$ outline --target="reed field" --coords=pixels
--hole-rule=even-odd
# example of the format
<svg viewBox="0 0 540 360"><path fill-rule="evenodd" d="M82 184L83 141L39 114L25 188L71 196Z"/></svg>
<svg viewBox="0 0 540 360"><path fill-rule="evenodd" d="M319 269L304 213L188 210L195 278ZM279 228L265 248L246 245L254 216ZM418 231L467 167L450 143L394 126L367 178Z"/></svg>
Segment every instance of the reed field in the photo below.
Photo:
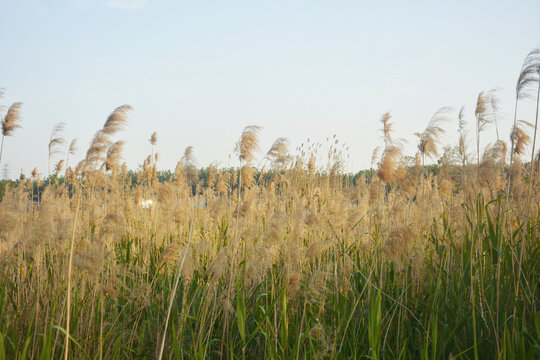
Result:
<svg viewBox="0 0 540 360"><path fill-rule="evenodd" d="M464 109L441 108L419 129L417 154L405 154L390 113L381 116L381 146L371 154L371 168L352 175L342 169L348 150L334 135L324 145L307 141L294 151L286 138L278 138L270 149L259 149L260 127L248 125L238 137L236 168L196 167L196 148L188 147L174 171L157 171L159 131L150 136L152 151L139 171L129 170L121 160L123 142L114 140L128 124L131 105L116 107L86 149L64 140L62 122L53 129L49 143L49 176L42 179L35 171L15 181L2 181L0 211L0 359L536 359L540 358L540 199L539 174L540 154L535 140L538 120L540 53L539 48L527 56L516 83L516 110L529 94L536 105L536 118L513 118L512 134L499 133L498 98L493 90L479 93L474 111L475 133L466 134ZM16 136L17 127L24 124L19 102L2 111L2 147L5 136ZM441 141L446 127L453 122L459 124L459 144L446 144ZM496 132L497 140L481 149L480 138ZM69 159L80 150L87 152L84 161L74 164ZM56 163L61 150L65 159ZM262 153L264 161L254 161Z"/></svg>

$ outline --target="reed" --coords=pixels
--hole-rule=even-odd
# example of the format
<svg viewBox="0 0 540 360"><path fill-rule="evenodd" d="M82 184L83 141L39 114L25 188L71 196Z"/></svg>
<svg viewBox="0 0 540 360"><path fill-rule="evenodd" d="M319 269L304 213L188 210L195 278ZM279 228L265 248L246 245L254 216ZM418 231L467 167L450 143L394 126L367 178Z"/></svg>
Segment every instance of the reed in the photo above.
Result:
<svg viewBox="0 0 540 360"><path fill-rule="evenodd" d="M469 158L464 108L458 114L459 143L440 152L450 108L440 108L418 136L418 152L407 158L401 139L394 134L393 119L388 112L381 117L381 144L371 156L371 168L352 175L342 170L348 146L332 135L324 145L308 140L293 152L287 139L278 137L257 167L260 126L246 126L236 144L237 166L229 169L213 164L207 168L198 167L193 146L186 147L173 172L157 169L156 132L150 137L151 151L138 171L129 171L122 159L123 141L114 138L127 124L128 104L114 110L92 140L84 158L73 170L68 164L77 147L73 140L51 176L42 180L37 170L12 182L1 182L0 226L0 358L168 359L361 359L469 359L473 358L534 359L540 357L540 316L538 301L540 263L539 196L536 167L540 157L534 146L536 122L516 119L507 146L494 92L480 93L475 111L477 160ZM480 132L493 123L498 140L481 148ZM521 94L536 83L527 61L521 76ZM54 141L48 152L61 149L62 142ZM48 145L62 133L54 130ZM64 178L57 176L65 166Z"/></svg>

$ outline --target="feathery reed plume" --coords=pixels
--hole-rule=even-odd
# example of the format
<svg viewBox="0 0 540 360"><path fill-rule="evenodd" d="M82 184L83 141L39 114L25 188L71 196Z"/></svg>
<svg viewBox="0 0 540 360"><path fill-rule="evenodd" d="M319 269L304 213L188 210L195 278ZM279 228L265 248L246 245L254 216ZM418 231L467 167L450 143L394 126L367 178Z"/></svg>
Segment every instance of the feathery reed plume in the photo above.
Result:
<svg viewBox="0 0 540 360"><path fill-rule="evenodd" d="M66 171L66 175L67 175L67 171L69 167L69 159L70 155L75 155L77 150L77 140L75 137L70 143L68 147L65 164Z"/></svg>
<svg viewBox="0 0 540 360"><path fill-rule="evenodd" d="M535 48L527 55L524 61L516 86L516 95L518 99L522 99L531 96L529 91L532 86L539 81L538 75L539 71L538 69L540 65L540 48Z"/></svg>
<svg viewBox="0 0 540 360"><path fill-rule="evenodd" d="M414 246L415 234L412 230L410 226L405 225L401 225L393 229L390 233L382 249L385 254L388 258L393 261L398 261L408 255Z"/></svg>
<svg viewBox="0 0 540 360"><path fill-rule="evenodd" d="M123 147L125 143L124 141L120 140L111 145L107 152L106 161L106 170L112 170L113 174L113 179L118 172L120 164L121 154Z"/></svg>
<svg viewBox="0 0 540 360"><path fill-rule="evenodd" d="M155 146L157 143L157 132L154 132L149 139L149 141L151 144L151 145Z"/></svg>
<svg viewBox="0 0 540 360"><path fill-rule="evenodd" d="M504 167L506 163L506 159L508 148L508 146L506 142L502 140L497 140L493 146L493 150L496 154L497 161L501 163L502 164L502 168L504 171Z"/></svg>
<svg viewBox="0 0 540 360"><path fill-rule="evenodd" d="M78 150L77 147L77 140L76 138L71 141L69 146L68 149L68 155L75 155L76 151Z"/></svg>
<svg viewBox="0 0 540 360"><path fill-rule="evenodd" d="M316 162L315 155L313 154L311 154L308 163L308 170L310 174L314 174L316 170Z"/></svg>
<svg viewBox="0 0 540 360"><path fill-rule="evenodd" d="M396 170L399 163L399 159L401 155L401 148L397 146L390 146L384 151L378 168L377 175L383 182L390 183Z"/></svg>
<svg viewBox="0 0 540 360"><path fill-rule="evenodd" d="M536 138L538 126L539 117L540 113L540 47L532 51L533 55L529 66L536 70L537 99L536 104L536 112L534 128L532 146L531 151L530 170L529 177L528 196L529 201L528 210L530 207L530 202L532 201L530 195L534 181L535 173L535 163L534 159L536 146ZM526 224L528 220L527 217Z"/></svg>
<svg viewBox="0 0 540 360"><path fill-rule="evenodd" d="M220 171L218 174L218 178L216 184L216 192L221 195L227 194L229 190L230 182L230 175L229 173L225 173L225 174Z"/></svg>
<svg viewBox="0 0 540 360"><path fill-rule="evenodd" d="M383 125L383 128L380 130L382 131L385 144L385 147L387 147L392 143L391 132L392 131L393 123L390 123L391 116L389 112L387 112L381 117L380 121Z"/></svg>
<svg viewBox="0 0 540 360"><path fill-rule="evenodd" d="M60 173L60 171L62 171L64 163L64 160L62 159L60 160L59 160L55 166L55 170L54 170L56 174Z"/></svg>
<svg viewBox="0 0 540 360"><path fill-rule="evenodd" d="M499 134L498 123L498 119L500 104L500 100L496 94L499 89L493 89L487 94L489 95L490 105L491 110L492 122L494 123L496 132L497 140L498 142L500 139Z"/></svg>
<svg viewBox="0 0 540 360"><path fill-rule="evenodd" d="M254 167L248 166L247 165L241 168L241 174L243 181L243 186L247 188L248 188L254 185L255 181L255 176L256 170Z"/></svg>
<svg viewBox="0 0 540 360"><path fill-rule="evenodd" d="M520 156L524 155L526 147L530 144L531 138L525 130L525 126L533 127L533 124L523 120L519 120L516 124L512 131L511 136L511 141L514 146L513 151L516 155Z"/></svg>
<svg viewBox="0 0 540 360"><path fill-rule="evenodd" d="M113 135L124 128L127 123L127 112L133 110L132 106L126 104L118 107L110 114L102 129L104 133L109 136Z"/></svg>
<svg viewBox="0 0 540 360"><path fill-rule="evenodd" d="M87 152L86 157L84 160L87 165L88 166L92 165L97 168L97 163L103 159L104 154L110 143L108 136L101 130L95 134L90 146Z"/></svg>
<svg viewBox="0 0 540 360"><path fill-rule="evenodd" d="M127 123L127 112L134 109L129 105L123 105L118 107L110 114L101 130L96 133L87 152L85 161L87 165L96 168L99 161L104 160L104 155L111 143L110 137L112 136L124 128Z"/></svg>
<svg viewBox="0 0 540 360"><path fill-rule="evenodd" d="M185 163L191 163L194 161L193 150L193 146L189 146L185 148L184 155L183 154L182 161Z"/></svg>
<svg viewBox="0 0 540 360"><path fill-rule="evenodd" d="M494 121L493 115L495 111L490 112L491 108L492 102L492 98L494 90L492 90L487 93L483 91L478 94L476 107L475 111L476 123L476 129L477 151L477 165L481 164L480 163L480 132L484 130L487 125L493 123ZM494 101L493 103L497 104L497 101Z"/></svg>
<svg viewBox="0 0 540 360"><path fill-rule="evenodd" d="M214 165L212 164L210 164L208 168L208 177L206 181L206 184L209 189L212 189L214 186L217 179L217 171Z"/></svg>
<svg viewBox="0 0 540 360"><path fill-rule="evenodd" d="M163 183L159 185L158 195L158 199L157 197L158 202L167 204L171 203L174 199L174 189L172 184L168 183Z"/></svg>
<svg viewBox="0 0 540 360"><path fill-rule="evenodd" d="M529 178L529 187L528 192L530 193L534 175L534 155L536 147L536 137L538 125L540 106L540 47L532 50L528 55L525 61L525 65L522 71L523 78L522 91L522 96L527 97L528 95L528 88L536 85L536 112L534 128L532 139L532 143Z"/></svg>
<svg viewBox="0 0 540 360"><path fill-rule="evenodd" d="M437 143L439 143L441 135L446 131L441 127L441 123L448 121L449 119L447 114L452 110L450 107L443 107L438 109L435 113L431 118L425 130L421 133L414 134L420 139L418 146L419 151L422 156L422 164L425 168L425 157L427 156L433 158L438 155Z"/></svg>
<svg viewBox="0 0 540 360"><path fill-rule="evenodd" d="M500 184L497 183L498 178L497 175L497 163L499 159L500 154L500 150L497 149L497 145L488 144L484 150L484 152L482 156L482 160L478 168L478 182L480 185L490 189L493 188L498 188Z"/></svg>
<svg viewBox="0 0 540 360"><path fill-rule="evenodd" d="M281 168L287 165L290 160L288 145L289 145L289 139L282 137L275 140L275 141L266 155L266 156L273 164L274 168Z"/></svg>
<svg viewBox="0 0 540 360"><path fill-rule="evenodd" d="M236 145L235 151L238 155L239 161L248 164L252 162L255 158L255 154L259 149L259 144L258 135L262 127L253 125L245 127L239 140Z"/></svg>
<svg viewBox="0 0 540 360"><path fill-rule="evenodd" d="M182 166L187 179L190 184L195 184L198 178L198 171L196 166L196 162L193 153L193 146L188 146L185 150L183 156L181 160Z"/></svg>
<svg viewBox="0 0 540 360"><path fill-rule="evenodd" d="M402 151L402 145L403 139L394 140L391 135L393 125L390 121L391 115L387 111L380 120L383 125L381 130L385 144L384 150L381 159L379 163L379 167L377 171L377 175L383 182L390 183L397 168Z"/></svg>
<svg viewBox="0 0 540 360"><path fill-rule="evenodd" d="M418 150L415 154L414 159L414 166L416 167L420 167L421 165L421 154Z"/></svg>
<svg viewBox="0 0 540 360"><path fill-rule="evenodd" d="M20 115L20 111L23 104L22 102L16 102L11 105L2 122L2 136L13 136L15 130L21 127L19 124L21 118Z"/></svg>
<svg viewBox="0 0 540 360"><path fill-rule="evenodd" d="M157 132L153 132L150 137L149 139L150 145L151 143L152 159L154 159L154 150L155 146L157 143ZM155 154L155 160L151 160L154 161L156 164L157 162L157 154Z"/></svg>
<svg viewBox="0 0 540 360"><path fill-rule="evenodd" d="M21 119L20 111L23 104L22 102L14 102L10 107L1 122L2 128L2 141L0 147L0 162L1 162L3 150L4 138L7 136L13 136L16 129L21 127L19 123Z"/></svg>
<svg viewBox="0 0 540 360"><path fill-rule="evenodd" d="M378 146L373 150L371 158L371 163L370 167L371 171L373 171L374 165L376 162L376 160L378 157L381 149L380 146Z"/></svg>
<svg viewBox="0 0 540 360"><path fill-rule="evenodd" d="M517 113L519 100L529 96L529 89L531 85L540 81L540 48L535 48L527 55L522 65L521 70L516 85L516 91L514 116L512 129L517 129ZM511 135L511 147L509 168L512 169L513 167L514 150L516 149L516 144L514 143L515 137ZM510 171L506 197L509 198L512 185L512 171ZM540 99L540 85L538 90L537 117L538 120L538 110Z"/></svg>
<svg viewBox="0 0 540 360"><path fill-rule="evenodd" d="M53 157L61 152L59 147L65 144L65 140L61 135L65 128L65 122L59 122L54 126L52 131L50 137L48 145L48 171L49 177L51 172L51 160Z"/></svg>

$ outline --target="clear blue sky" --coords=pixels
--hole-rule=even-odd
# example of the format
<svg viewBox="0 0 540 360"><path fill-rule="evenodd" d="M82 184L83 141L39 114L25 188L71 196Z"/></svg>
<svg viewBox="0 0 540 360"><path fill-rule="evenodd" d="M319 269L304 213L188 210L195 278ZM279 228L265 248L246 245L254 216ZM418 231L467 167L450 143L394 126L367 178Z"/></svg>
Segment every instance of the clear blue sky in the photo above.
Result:
<svg viewBox="0 0 540 360"><path fill-rule="evenodd" d="M380 144L379 119L385 111L392 112L397 136L407 138L406 152L413 155L416 147L414 133L423 130L433 112L442 106L466 107L471 129L478 91L499 87L505 117L500 126L506 138L510 128L516 78L526 53L540 44L540 0L518 1L280 1L54 0L0 0L0 88L6 89L1 105L24 101L22 129L6 141L2 165L8 163L13 178L22 170L28 174L35 165L42 174L47 174L47 145L53 124L62 121L67 124L65 138L79 140L78 161L83 157L92 137L115 107L127 103L134 107L128 128L118 136L126 142L124 157L130 168L136 168L152 150L147 138L157 130L161 169L173 169L187 146L192 145L199 165L204 166L215 160L223 166L236 165L229 157L244 126L254 124L262 126L261 145L265 153L276 137L283 136L290 138L293 149L308 138L324 143L326 138L334 134L350 148L349 172L369 167L372 150ZM457 119L448 126L447 142L456 142ZM487 129L486 142L494 135L494 129ZM522 115L532 122L529 110Z"/></svg>

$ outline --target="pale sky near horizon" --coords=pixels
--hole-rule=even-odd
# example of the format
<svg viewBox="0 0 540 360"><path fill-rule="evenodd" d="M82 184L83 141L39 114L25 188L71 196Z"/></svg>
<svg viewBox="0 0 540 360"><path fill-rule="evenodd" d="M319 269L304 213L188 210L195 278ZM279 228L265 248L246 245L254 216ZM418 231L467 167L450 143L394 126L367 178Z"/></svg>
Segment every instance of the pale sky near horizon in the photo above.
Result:
<svg viewBox="0 0 540 360"><path fill-rule="evenodd" d="M465 104L469 128L473 130L475 98L480 91L498 88L502 106L501 133L508 140L514 105L514 87L523 60L529 51L540 44L540 0L497 1L280 1L66 0L0 0L0 86L5 92L0 104L7 106L16 101L23 101L21 129L5 141L1 167L8 163L11 177L17 177L21 169L27 174L36 166L42 175L47 175L47 145L52 127L58 122L66 122L65 139L78 138L78 152L72 164L82 159L95 132L101 128L110 112L122 104L133 105L128 127L116 137L126 141L123 156L129 167L135 170L152 150L148 140L152 132L158 132L159 169L173 169L186 147L192 145L199 166L205 166L215 161L221 166L236 166L238 162L229 158L244 127L250 125L262 125L260 159L278 136L290 138L291 151L308 139L325 144L326 138L334 135L349 147L346 171L355 171L369 167L372 150L381 143L379 118L387 111L392 113L396 136L409 140L404 152L413 156L416 148L414 133L424 129L433 113L442 106L456 107L443 142L457 143L457 110ZM520 110L520 118L534 122L531 103ZM496 131L491 127L485 131L483 144L493 140Z"/></svg>

